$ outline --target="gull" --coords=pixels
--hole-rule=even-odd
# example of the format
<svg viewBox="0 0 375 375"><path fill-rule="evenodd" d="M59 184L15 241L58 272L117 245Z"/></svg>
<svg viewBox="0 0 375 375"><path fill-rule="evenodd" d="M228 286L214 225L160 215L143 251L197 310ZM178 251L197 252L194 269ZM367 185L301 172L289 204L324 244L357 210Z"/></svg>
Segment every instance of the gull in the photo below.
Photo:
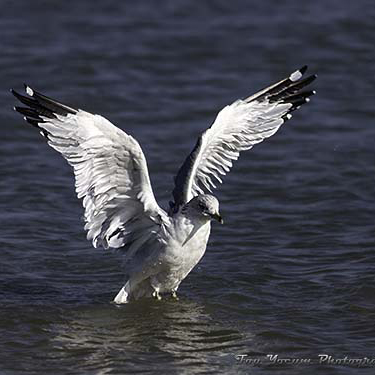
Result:
<svg viewBox="0 0 375 375"><path fill-rule="evenodd" d="M211 126L199 136L195 146L180 168L176 176L169 209L165 210L160 207L155 199L150 181L146 159L137 140L114 125L104 117L65 105L40 93L25 84L26 97L11 89L12 94L25 106L13 108L23 115L26 121L37 128L50 146L61 154L74 169L77 196L83 200L86 237L96 247L119 249L123 252L126 282L114 299L115 304L122 304L143 297L153 297L160 300L162 294L168 294L177 299L177 288L204 255L210 234L212 220L224 223L219 211L219 201L211 192L232 167L232 162L238 159L240 152L251 149L254 145L275 134L282 124L292 117L291 113L309 100L315 91L301 90L316 79L316 74L303 78L308 66L304 66L284 79L244 99L237 100L222 109Z"/></svg>

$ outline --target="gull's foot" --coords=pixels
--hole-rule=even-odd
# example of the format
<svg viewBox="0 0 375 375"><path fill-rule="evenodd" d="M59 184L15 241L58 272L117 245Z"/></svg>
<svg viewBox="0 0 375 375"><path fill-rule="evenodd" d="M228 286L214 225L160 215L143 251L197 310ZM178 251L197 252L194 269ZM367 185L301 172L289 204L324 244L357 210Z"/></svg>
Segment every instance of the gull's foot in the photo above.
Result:
<svg viewBox="0 0 375 375"><path fill-rule="evenodd" d="M172 290L171 293L172 298L173 298L178 301L179 299L177 295L176 290Z"/></svg>
<svg viewBox="0 0 375 375"><path fill-rule="evenodd" d="M153 297L158 300L161 300L162 298L160 295L158 290L156 290L152 293L152 297Z"/></svg>

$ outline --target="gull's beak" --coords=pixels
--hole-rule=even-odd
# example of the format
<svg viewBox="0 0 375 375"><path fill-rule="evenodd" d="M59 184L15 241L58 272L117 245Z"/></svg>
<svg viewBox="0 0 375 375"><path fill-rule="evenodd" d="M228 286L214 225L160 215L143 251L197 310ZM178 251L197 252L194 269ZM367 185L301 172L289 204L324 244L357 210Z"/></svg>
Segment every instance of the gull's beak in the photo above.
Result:
<svg viewBox="0 0 375 375"><path fill-rule="evenodd" d="M218 213L214 213L216 214L211 215L211 218L218 221L221 224L225 223L224 222L220 214Z"/></svg>

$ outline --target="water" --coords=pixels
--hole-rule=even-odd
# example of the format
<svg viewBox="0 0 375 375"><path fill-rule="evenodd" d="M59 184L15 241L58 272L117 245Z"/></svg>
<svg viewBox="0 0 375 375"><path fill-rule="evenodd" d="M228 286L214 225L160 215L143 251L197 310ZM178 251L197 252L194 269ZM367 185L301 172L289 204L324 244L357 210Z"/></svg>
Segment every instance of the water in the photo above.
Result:
<svg viewBox="0 0 375 375"><path fill-rule="evenodd" d="M267 1L254 3L237 1L194 2L181 1L149 2L59 2L55 1L3 2L0 19L1 69L0 95L2 132L0 152L0 220L1 224L0 281L0 374L114 374L133 373L218 374L264 373L285 374L373 374L374 366L361 369L340 365L271 365L266 356L270 354L285 358L310 358L316 361L319 354L352 358L375 357L374 217L375 205L374 51L375 13L372 1L286 2ZM215 225L206 255L181 286L179 302L144 300L119 308L109 303L124 282L119 255L91 248L84 235L80 202L75 198L72 173L61 157L45 145L40 136L10 109L16 103L8 89L21 89L24 82L71 105L104 115L139 140L148 160L151 179L158 201L165 207L171 195L172 177L202 131L211 124L219 108L281 78L306 63L320 76L314 87L319 94L273 137L243 155L217 191L226 225ZM235 360L239 354L264 361L255 367Z"/></svg>

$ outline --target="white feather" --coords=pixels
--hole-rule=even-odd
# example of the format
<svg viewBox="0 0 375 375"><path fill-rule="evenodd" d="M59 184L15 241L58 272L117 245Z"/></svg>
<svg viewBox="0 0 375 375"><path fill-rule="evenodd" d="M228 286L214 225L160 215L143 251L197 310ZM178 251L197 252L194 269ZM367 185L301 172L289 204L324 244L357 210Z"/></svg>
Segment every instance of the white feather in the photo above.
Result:
<svg viewBox="0 0 375 375"><path fill-rule="evenodd" d="M158 206L151 188L146 161L138 142L130 136L116 127L103 117L79 110L76 114L69 114L65 116L56 115L55 119L43 118L45 122L40 123L40 127L49 132L49 145L62 154L73 167L75 172L77 197L83 198L87 235L95 247L100 246L118 248L128 244L127 240L133 243L135 239L144 236L145 240L158 233L161 225L165 225L168 221L166 213ZM128 230L130 220L138 225L131 225L132 231ZM132 245L132 253L139 248Z"/></svg>
<svg viewBox="0 0 375 375"><path fill-rule="evenodd" d="M199 152L195 159L189 178L186 191L184 193L187 202L203 191L199 186L200 183L209 191L216 186L212 183L212 177L221 182L218 174L224 175L229 171L232 166L232 161L238 159L240 151L248 150L256 144L273 135L284 122L283 116L287 114L288 110L293 106L289 103L270 103L266 100L262 101L253 101L237 100L232 104L223 108L219 113L213 125L202 134L202 144Z"/></svg>

